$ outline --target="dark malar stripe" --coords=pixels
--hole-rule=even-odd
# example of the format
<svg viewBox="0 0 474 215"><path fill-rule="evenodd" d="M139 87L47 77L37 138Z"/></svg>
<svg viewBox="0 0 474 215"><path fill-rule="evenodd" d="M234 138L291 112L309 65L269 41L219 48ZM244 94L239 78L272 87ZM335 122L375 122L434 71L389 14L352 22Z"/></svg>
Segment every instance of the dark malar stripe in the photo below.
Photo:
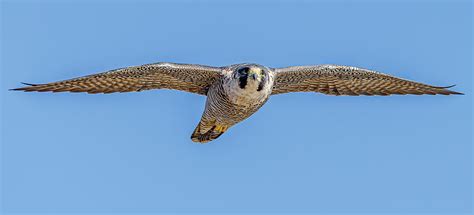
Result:
<svg viewBox="0 0 474 215"><path fill-rule="evenodd" d="M245 75L242 75L244 76L240 76L239 81L239 85L241 89L244 89L246 87L247 83L247 77L249 76Z"/></svg>
<svg viewBox="0 0 474 215"><path fill-rule="evenodd" d="M261 80L261 82L260 82L258 87L257 90L257 91L261 91L262 90L264 86L266 81L265 80Z"/></svg>

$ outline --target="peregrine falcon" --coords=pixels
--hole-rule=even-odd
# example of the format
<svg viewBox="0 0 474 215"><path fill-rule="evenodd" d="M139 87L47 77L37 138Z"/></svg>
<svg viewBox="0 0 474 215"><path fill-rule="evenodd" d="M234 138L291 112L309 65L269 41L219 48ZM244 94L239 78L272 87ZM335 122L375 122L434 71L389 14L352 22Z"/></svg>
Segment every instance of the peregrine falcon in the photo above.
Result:
<svg viewBox="0 0 474 215"><path fill-rule="evenodd" d="M385 96L393 94L410 94L419 95L426 94L433 95L440 94L444 95L463 94L446 89L453 86L443 87L433 86L408 80L369 70L355 67L332 65L296 66L281 68L273 68L251 63L236 64L222 67L215 67L193 64L161 63L148 64L123 68L68 80L42 84L24 84L29 86L13 89L11 90L46 92L76 92L99 93L132 92L155 89L171 89L189 92L207 96L204 112L200 121L191 136L192 141L196 142L205 143L216 139L234 125L249 117L265 104L271 95L294 92L315 92L330 95L348 95L352 96L365 95L378 95Z"/></svg>

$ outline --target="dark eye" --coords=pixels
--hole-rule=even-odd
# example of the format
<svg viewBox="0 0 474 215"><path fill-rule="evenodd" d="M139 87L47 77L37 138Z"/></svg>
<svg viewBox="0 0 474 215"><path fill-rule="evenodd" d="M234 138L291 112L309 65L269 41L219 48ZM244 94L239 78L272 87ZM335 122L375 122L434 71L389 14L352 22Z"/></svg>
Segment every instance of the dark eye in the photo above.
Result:
<svg viewBox="0 0 474 215"><path fill-rule="evenodd" d="M238 71L239 74L243 75L248 74L249 68L247 67L242 67L244 68L240 68Z"/></svg>

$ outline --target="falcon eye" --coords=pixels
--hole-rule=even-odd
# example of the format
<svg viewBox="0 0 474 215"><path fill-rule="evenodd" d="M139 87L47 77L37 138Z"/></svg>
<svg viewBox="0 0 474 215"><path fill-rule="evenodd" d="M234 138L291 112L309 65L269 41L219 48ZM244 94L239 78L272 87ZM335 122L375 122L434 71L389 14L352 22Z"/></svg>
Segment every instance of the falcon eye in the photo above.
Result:
<svg viewBox="0 0 474 215"><path fill-rule="evenodd" d="M242 67L244 68L240 68L238 71L238 73L244 75L249 73L247 72L251 69L248 67Z"/></svg>

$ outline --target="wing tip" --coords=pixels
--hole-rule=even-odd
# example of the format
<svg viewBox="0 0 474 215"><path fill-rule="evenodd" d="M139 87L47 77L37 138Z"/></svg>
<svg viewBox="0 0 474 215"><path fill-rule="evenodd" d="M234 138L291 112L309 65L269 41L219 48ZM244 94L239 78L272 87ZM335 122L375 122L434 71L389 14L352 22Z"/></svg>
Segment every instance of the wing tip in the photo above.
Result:
<svg viewBox="0 0 474 215"><path fill-rule="evenodd" d="M455 95L466 95L464 93L455 91L450 91L450 94Z"/></svg>
<svg viewBox="0 0 474 215"><path fill-rule="evenodd" d="M26 85L26 87L22 87L18 88L9 89L9 91L26 91L26 92L30 91L34 91L36 90L31 90L28 88L38 86L41 84L33 84L24 82L20 82L21 84Z"/></svg>
<svg viewBox="0 0 474 215"><path fill-rule="evenodd" d="M21 84L29 86L37 86L40 84L33 84L24 82L20 82Z"/></svg>
<svg viewBox="0 0 474 215"><path fill-rule="evenodd" d="M448 89L456 86L456 84L454 84L452 85L440 87L434 87L439 89L443 89L448 93L445 95L465 95L464 93L450 90L446 90Z"/></svg>

